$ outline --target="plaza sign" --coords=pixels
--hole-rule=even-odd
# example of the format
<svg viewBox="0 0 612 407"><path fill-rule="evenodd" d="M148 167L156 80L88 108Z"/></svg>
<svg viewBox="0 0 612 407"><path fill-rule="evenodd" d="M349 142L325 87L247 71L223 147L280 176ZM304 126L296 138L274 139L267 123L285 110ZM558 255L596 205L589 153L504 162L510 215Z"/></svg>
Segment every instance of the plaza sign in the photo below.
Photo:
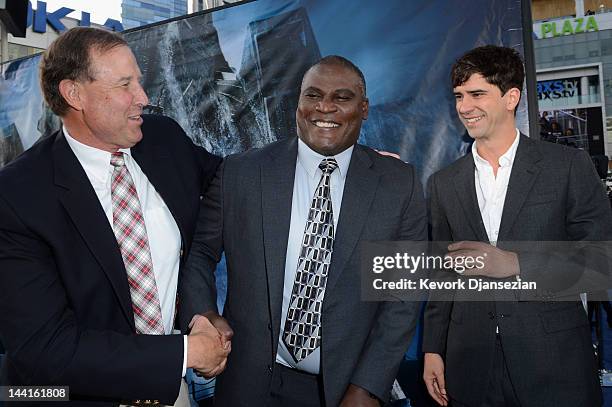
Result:
<svg viewBox="0 0 612 407"><path fill-rule="evenodd" d="M594 16L583 17L578 18L542 23L541 28L541 38L553 37L574 34L592 31L598 31L598 26Z"/></svg>
<svg viewBox="0 0 612 407"><path fill-rule="evenodd" d="M76 10L66 7L62 7L52 12L47 12L46 2L42 1L37 1L37 9L33 11L31 2L28 2L28 10L26 27L32 26L32 31L39 33L45 33L48 25L52 27L56 31L60 33L66 30L65 26L60 20ZM120 21L108 18L103 26L113 31L123 31L123 27ZM90 20L90 14L81 10L81 18L79 22L79 26L87 27L91 25Z"/></svg>
<svg viewBox="0 0 612 407"><path fill-rule="evenodd" d="M610 23L610 13L606 13L595 16L593 15L574 18L569 18L551 21L539 22L533 25L534 33L538 39L550 38L589 32L594 32L603 29L609 29Z"/></svg>

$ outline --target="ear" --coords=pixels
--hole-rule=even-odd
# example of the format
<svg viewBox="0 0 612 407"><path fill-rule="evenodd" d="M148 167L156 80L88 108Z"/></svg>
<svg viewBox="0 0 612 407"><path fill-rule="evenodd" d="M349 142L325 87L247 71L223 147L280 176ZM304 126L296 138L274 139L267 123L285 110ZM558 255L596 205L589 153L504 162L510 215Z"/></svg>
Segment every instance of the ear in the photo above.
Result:
<svg viewBox="0 0 612 407"><path fill-rule="evenodd" d="M520 100L521 92L518 88L510 88L506 93L506 106L507 110L514 112Z"/></svg>
<svg viewBox="0 0 612 407"><path fill-rule="evenodd" d="M365 99L361 102L362 104L362 108L361 106L362 112L362 120L367 120L368 116L369 108L369 102L368 98L363 98Z"/></svg>
<svg viewBox="0 0 612 407"><path fill-rule="evenodd" d="M73 80L65 79L60 82L59 87L60 93L68 105L74 109L79 111L83 109L80 94L80 84Z"/></svg>

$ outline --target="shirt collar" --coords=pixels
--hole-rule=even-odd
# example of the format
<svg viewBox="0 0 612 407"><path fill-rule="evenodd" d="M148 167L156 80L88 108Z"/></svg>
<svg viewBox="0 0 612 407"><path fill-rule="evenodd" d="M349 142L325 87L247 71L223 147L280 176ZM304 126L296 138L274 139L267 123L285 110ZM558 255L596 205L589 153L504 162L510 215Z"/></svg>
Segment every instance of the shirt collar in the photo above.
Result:
<svg viewBox="0 0 612 407"><path fill-rule="evenodd" d="M305 170L310 177L313 178L317 176L317 170L320 174L319 165L324 158L334 158L338 164L338 169L340 177L344 179L346 176L354 147L354 145L334 156L324 156L311 149L308 145L298 138L298 152L297 161Z"/></svg>
<svg viewBox="0 0 612 407"><path fill-rule="evenodd" d="M110 152L86 145L78 141L70 135L70 134L64 124L63 127L63 132L70 147L81 164L89 178L93 181L99 182L104 184L107 182L110 175L109 167L111 166L110 162L111 156ZM126 162L131 159L131 150L129 149L119 149L119 151L127 155L125 155Z"/></svg>
<svg viewBox="0 0 612 407"><path fill-rule="evenodd" d="M516 129L516 135L514 140L512 144L509 148L499 159L499 163L500 167L512 167L520 139L520 133L518 129ZM472 153L477 169L483 168L485 166L491 166L488 162L478 154L476 145L477 141L472 144Z"/></svg>

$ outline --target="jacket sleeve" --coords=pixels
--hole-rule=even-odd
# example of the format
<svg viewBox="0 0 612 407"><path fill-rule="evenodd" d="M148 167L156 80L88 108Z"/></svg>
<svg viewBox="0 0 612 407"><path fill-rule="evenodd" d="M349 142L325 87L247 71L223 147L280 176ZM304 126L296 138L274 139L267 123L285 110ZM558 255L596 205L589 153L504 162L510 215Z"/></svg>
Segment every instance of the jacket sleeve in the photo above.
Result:
<svg viewBox="0 0 612 407"><path fill-rule="evenodd" d="M558 242L530 242L529 247L516 243L520 246L518 250L521 278L528 281L536 281L538 289L535 293L521 293L521 300L548 299L559 297L575 297L581 292L595 293L604 291L612 286L610 271L612 267L612 249L609 244L612 239L612 212L602 184L588 155L583 151L575 151L570 159L566 193L565 219L559 221L565 222L566 241Z"/></svg>
<svg viewBox="0 0 612 407"><path fill-rule="evenodd" d="M374 325L369 334L360 359L351 378L351 383L367 390L381 400L385 401L389 400L389 393L405 352L413 336L419 315L420 303L412 301L385 301L379 305ZM427 239L427 219L424 199L421 184L411 166L411 177L408 183L410 192L406 201L402 215L399 230L398 240L407 241L423 241Z"/></svg>
<svg viewBox="0 0 612 407"><path fill-rule="evenodd" d="M434 290L430 296L425 308L424 321L422 351L425 353L436 353L444 356L446 349L446 342L449 322L453 303L448 301L436 301L435 294ZM431 240L435 242L445 242L452 241L452 235L448 221L441 205L436 186L436 176L435 174L430 177L428 185L429 215L429 219L431 227Z"/></svg>
<svg viewBox="0 0 612 407"><path fill-rule="evenodd" d="M202 314L208 311L218 311L216 303L217 299L215 270L223 252L223 178L225 162L219 166L215 176L212 180L201 202L196 228L189 255L183 268L179 286L180 309L179 314L181 328L186 331L189 323L195 314Z"/></svg>

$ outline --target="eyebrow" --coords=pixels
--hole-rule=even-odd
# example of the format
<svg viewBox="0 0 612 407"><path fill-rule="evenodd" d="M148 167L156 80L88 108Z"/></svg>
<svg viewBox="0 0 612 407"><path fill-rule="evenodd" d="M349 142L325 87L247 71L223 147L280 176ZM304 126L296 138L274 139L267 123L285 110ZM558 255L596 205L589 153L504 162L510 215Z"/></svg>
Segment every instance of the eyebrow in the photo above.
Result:
<svg viewBox="0 0 612 407"><path fill-rule="evenodd" d="M467 93L471 95L477 93L488 93L488 91L483 89L477 89L473 90L469 90L464 92ZM462 92L454 91L453 94L456 95L461 95Z"/></svg>
<svg viewBox="0 0 612 407"><path fill-rule="evenodd" d="M124 76L118 79L117 82L130 81L132 81L134 78L134 76L130 76L132 75L128 76ZM142 79L142 76L140 76L135 79L138 80Z"/></svg>
<svg viewBox="0 0 612 407"><path fill-rule="evenodd" d="M311 87L313 86L309 87L303 90L303 92L312 91L319 92L319 93L323 92L319 89L315 87Z"/></svg>
<svg viewBox="0 0 612 407"><path fill-rule="evenodd" d="M339 88L341 89L336 89L332 92L335 93L348 93L354 95L355 95L355 92L353 90L346 88ZM320 89L316 87L312 86L307 88L302 92L313 91L320 93L325 93Z"/></svg>

